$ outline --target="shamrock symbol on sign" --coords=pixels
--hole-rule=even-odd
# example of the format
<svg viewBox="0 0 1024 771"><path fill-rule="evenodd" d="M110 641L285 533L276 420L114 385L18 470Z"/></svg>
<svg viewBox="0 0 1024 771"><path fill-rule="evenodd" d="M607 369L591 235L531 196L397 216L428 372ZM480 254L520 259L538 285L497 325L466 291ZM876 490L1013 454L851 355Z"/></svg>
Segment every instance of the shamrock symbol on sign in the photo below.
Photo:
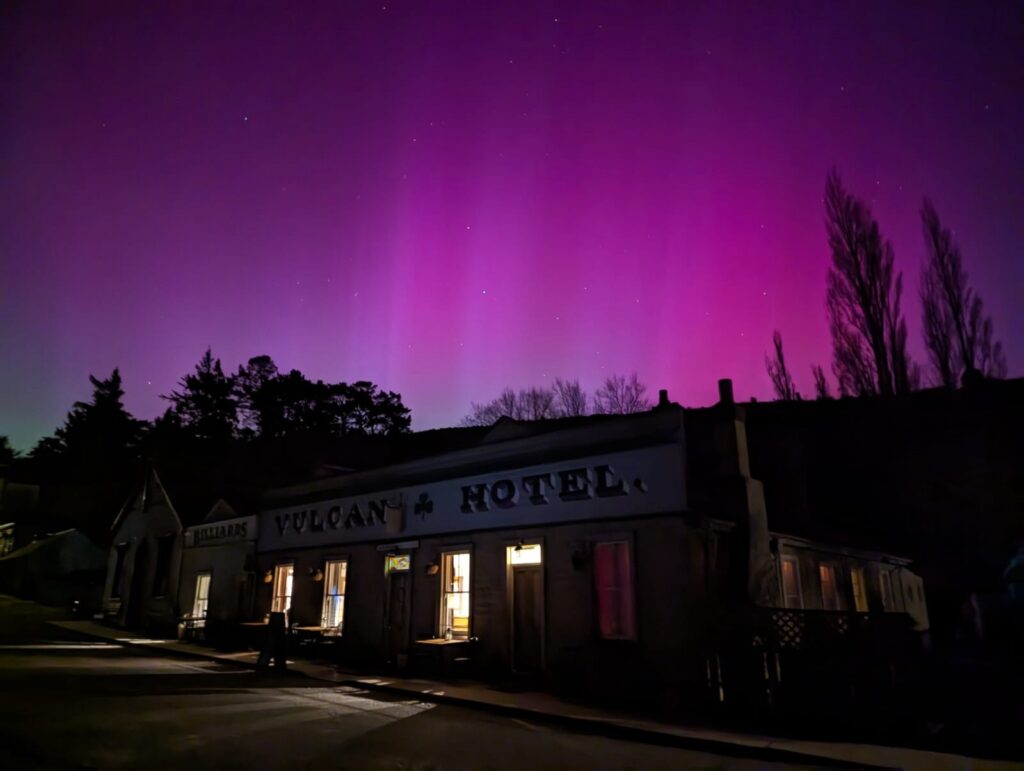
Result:
<svg viewBox="0 0 1024 771"><path fill-rule="evenodd" d="M433 512L433 503L427 493L421 493L419 496L417 501L414 505L414 513L422 517Z"/></svg>

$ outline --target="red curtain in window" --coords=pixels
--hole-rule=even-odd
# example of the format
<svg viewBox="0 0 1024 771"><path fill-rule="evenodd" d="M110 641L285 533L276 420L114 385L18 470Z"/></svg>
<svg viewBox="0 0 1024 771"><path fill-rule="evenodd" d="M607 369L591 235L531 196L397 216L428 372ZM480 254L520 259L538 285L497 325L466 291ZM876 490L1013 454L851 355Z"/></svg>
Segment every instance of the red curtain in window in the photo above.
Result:
<svg viewBox="0 0 1024 771"><path fill-rule="evenodd" d="M594 573L597 593L599 630L602 637L607 638L631 639L635 638L634 596L628 543L622 542L594 544Z"/></svg>

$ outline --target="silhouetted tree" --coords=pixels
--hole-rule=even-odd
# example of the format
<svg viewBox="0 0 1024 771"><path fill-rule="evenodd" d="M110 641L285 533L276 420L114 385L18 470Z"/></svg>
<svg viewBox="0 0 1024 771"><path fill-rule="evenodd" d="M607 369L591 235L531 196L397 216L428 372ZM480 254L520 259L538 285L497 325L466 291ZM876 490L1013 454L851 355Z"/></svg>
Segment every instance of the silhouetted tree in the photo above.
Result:
<svg viewBox="0 0 1024 771"><path fill-rule="evenodd" d="M827 306L833 345L833 369L842 394L890 394L907 392L912 388L915 375L906 347L907 329L900 308L903 275L894 272L892 247L880 234L878 225L867 206L845 190L837 171L833 169L827 177L825 194L826 226L832 262L827 279Z"/></svg>
<svg viewBox="0 0 1024 771"><path fill-rule="evenodd" d="M556 378L551 388L535 387L516 390L507 387L492 401L480 404L472 403L470 412L460 423L465 426L489 426L503 417L519 420L536 420L578 416L590 414L589 405L594 404L593 413L622 414L640 412L650 409L650 402L645 398L646 386L641 384L634 372L629 379L621 375L613 375L607 378L591 400L576 380Z"/></svg>
<svg viewBox="0 0 1024 771"><path fill-rule="evenodd" d="M556 378L553 383L552 389L554 396L554 409L559 417L574 417L587 415L589 406L588 394L581 388L578 380L564 380L560 378Z"/></svg>
<svg viewBox="0 0 1024 771"><path fill-rule="evenodd" d="M179 389L161 397L171 402L172 408L183 429L195 438L205 442L222 443L227 442L235 436L237 416L237 402L234 392L234 379L224 374L220 360L212 358L212 350L208 348L196 366L194 372L184 376L179 382Z"/></svg>
<svg viewBox="0 0 1024 771"><path fill-rule="evenodd" d="M101 380L90 374L89 380L93 387L93 396L90 402L76 401L68 414L63 425L55 430L54 436L41 439L32 453L32 458L66 461L78 468L92 467L98 464L114 464L135 458L145 423L130 416L123 404L124 393L119 370L115 368L109 378Z"/></svg>
<svg viewBox="0 0 1024 771"><path fill-rule="evenodd" d="M765 356L765 364L767 372L772 382L774 392L777 399L787 401L799 399L799 395L785 361L784 356L781 332L775 331L773 337L774 357Z"/></svg>
<svg viewBox="0 0 1024 771"><path fill-rule="evenodd" d="M411 424L410 410L402 403L400 394L382 390L369 381L330 384L320 380L312 381L296 369L284 374L272 374L270 357L259 357L267 361L257 362L257 377L250 377L253 361L244 371L248 382L243 393L260 437L270 438L299 433L306 433L324 436L339 436L352 433L389 435L407 432Z"/></svg>
<svg viewBox="0 0 1024 771"><path fill-rule="evenodd" d="M271 390L266 385L278 377L278 368L270 356L262 355L250 359L244 367L240 366L234 378L235 396L238 410L237 414L239 433L244 436L265 435L273 435L281 421L280 402L272 398Z"/></svg>
<svg viewBox="0 0 1024 771"><path fill-rule="evenodd" d="M11 445L7 436L0 436L0 465L4 465L12 463L20 454Z"/></svg>
<svg viewBox="0 0 1024 771"><path fill-rule="evenodd" d="M922 270L920 290L924 339L935 378L940 385L956 388L965 374L975 371L989 377L1006 377L1006 363L1000 342L994 341L991 318L984 314L982 300L968 284L968 277L962 266L961 254L949 230L943 227L932 203L925 198L921 211L923 230L929 256Z"/></svg>
<svg viewBox="0 0 1024 771"><path fill-rule="evenodd" d="M831 398L829 385L822 367L819 365L812 365L812 372L814 380L815 395L818 400Z"/></svg>
<svg viewBox="0 0 1024 771"><path fill-rule="evenodd" d="M516 420L538 420L559 417L555 403L556 396L553 390L540 387L531 387L515 391L510 388L504 389L499 396L490 402L482 404L472 403L470 414L462 421L462 425L475 425L482 426L491 425L501 418L506 417Z"/></svg>
<svg viewBox="0 0 1024 771"><path fill-rule="evenodd" d="M641 412L650 409L650 402L645 396L646 386L639 381L635 371L628 379L622 375L610 375L596 391L594 396L595 412L605 414L629 414Z"/></svg>
<svg viewBox="0 0 1024 771"><path fill-rule="evenodd" d="M394 392L381 391L376 385L368 381L358 381L351 384L341 383L327 387L337 420L334 428L342 433L381 434L390 435L408 432L411 421L410 412L401 401L401 396Z"/></svg>
<svg viewBox="0 0 1024 771"><path fill-rule="evenodd" d="M106 533L112 519L139 470L145 423L132 417L124 407L122 382L119 370L115 369L107 379L89 377L94 392L90 401L75 401L63 425L55 430L54 435L40 440L25 461L28 474L45 487L53 512L59 512L60 519L96 537Z"/></svg>

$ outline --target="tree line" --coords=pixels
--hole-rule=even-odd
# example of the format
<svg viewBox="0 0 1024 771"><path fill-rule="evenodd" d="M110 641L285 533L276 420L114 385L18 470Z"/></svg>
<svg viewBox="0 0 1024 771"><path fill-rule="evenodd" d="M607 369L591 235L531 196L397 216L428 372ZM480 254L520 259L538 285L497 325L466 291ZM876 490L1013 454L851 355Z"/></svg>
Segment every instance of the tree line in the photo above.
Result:
<svg viewBox="0 0 1024 771"><path fill-rule="evenodd" d="M176 389L160 397L170 403L164 414L151 422L134 418L124 406L122 380L118 368L106 379L88 376L94 390L91 402L76 401L63 424L50 436L41 438L28 457L81 460L100 454L136 453L163 444L187 441L217 447L233 442L251 442L298 434L336 437L353 434L388 435L409 432L412 416L397 393L382 390L369 381L329 383L310 379L296 369L281 373L270 356L253 357L233 374L225 373L220 360L208 348L192 371L181 378Z"/></svg>
<svg viewBox="0 0 1024 771"><path fill-rule="evenodd" d="M254 357L231 374L208 348L192 371L184 375L170 393L162 395L169 407L153 421L139 420L125 408L122 376L116 367L106 379L90 375L91 399L74 402L63 423L49 436L44 437L22 458L14 451L6 437L0 437L0 467L8 467L4 475L42 485L48 497L43 508L95 535L102 534L145 465L152 462L198 487L206 480L219 489L236 481L243 487L254 479L281 481L323 460L317 451L344 437L387 436L410 432L411 417L399 394L383 390L369 381L333 383L310 379L296 369L283 373L269 356Z"/></svg>
<svg viewBox="0 0 1024 771"><path fill-rule="evenodd" d="M593 414L630 414L648 410L652 406L646 395L647 389L634 372L629 376L615 374L608 376L592 394L583 389L578 380L556 378L550 386L518 389L506 388L495 398L482 404L472 403L469 414L461 421L464 426L489 426L504 417L520 420L536 420L583 416Z"/></svg>
<svg viewBox="0 0 1024 771"><path fill-rule="evenodd" d="M825 223L831 262L827 276L826 306L832 345L832 371L840 396L898 395L921 387L923 369L911 359L907 347L907 328L901 305L903 288L902 273L895 270L892 245L883 237L868 205L845 188L835 168L827 176L825 190ZM1004 378L1008 369L1000 341L995 340L991 318L985 314L982 299L969 284L961 253L948 228L944 228L933 204L925 198L920 213L927 255L919 281L923 340L928 359L927 378L931 384L953 389L971 377ZM776 399L791 400L800 398L785 358L781 332L773 332L773 352L764 359ZM816 398L829 398L831 389L823 368L816 364L811 366Z"/></svg>

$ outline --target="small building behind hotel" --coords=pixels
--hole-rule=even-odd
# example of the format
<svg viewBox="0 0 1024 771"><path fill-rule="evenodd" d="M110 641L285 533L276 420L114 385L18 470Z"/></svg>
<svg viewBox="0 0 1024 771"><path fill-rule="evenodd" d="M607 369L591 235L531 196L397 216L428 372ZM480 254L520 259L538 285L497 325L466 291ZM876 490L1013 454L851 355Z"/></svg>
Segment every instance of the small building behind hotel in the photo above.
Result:
<svg viewBox="0 0 1024 771"><path fill-rule="evenodd" d="M177 606L181 612L183 623L191 630L201 630L204 638L216 642L231 640L235 625L252 617L255 582L255 545L258 532L258 518L254 515L240 516L225 499L218 499L201 522L185 529Z"/></svg>

